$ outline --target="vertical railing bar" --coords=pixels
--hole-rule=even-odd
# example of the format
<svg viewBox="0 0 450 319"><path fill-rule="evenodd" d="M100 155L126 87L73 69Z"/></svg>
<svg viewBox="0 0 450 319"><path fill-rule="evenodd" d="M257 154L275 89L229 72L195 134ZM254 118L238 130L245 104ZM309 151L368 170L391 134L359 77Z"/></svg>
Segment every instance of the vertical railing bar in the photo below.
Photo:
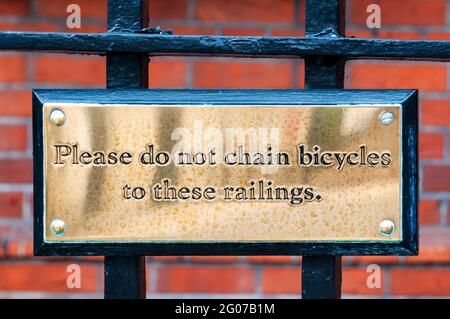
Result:
<svg viewBox="0 0 450 319"><path fill-rule="evenodd" d="M302 298L307 299L339 299L341 296L342 267L341 262L341 256L303 256L302 261ZM344 34L345 12L345 0L306 0L306 36L340 36ZM305 86L307 89L316 88L343 88L344 84L344 74L345 60L339 57L327 56L312 56L305 59ZM339 119L332 119L335 121Z"/></svg>
<svg viewBox="0 0 450 319"><path fill-rule="evenodd" d="M104 296L108 299L144 299L146 292L146 281L145 260L145 256L105 256L104 267L105 285ZM107 88L148 88L148 55L112 54L107 54ZM139 31L148 26L148 0L108 0L108 31L123 32L132 32Z"/></svg>

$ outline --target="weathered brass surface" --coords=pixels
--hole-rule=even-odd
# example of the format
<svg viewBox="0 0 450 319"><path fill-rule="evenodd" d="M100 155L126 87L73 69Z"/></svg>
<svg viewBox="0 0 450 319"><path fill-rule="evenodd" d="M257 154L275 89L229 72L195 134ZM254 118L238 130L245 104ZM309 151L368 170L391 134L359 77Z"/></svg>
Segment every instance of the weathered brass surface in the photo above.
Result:
<svg viewBox="0 0 450 319"><path fill-rule="evenodd" d="M322 106L175 106L44 104L45 241L49 242L148 241L242 241L250 242L283 241L397 241L401 239L401 138L400 107L396 105ZM256 165L227 165L223 164L180 166L171 163L165 166L143 165L137 160L148 144L153 144L156 151L170 151L180 141L171 139L188 130L194 136L200 134L206 144L213 139L212 127L217 128L225 140L227 128L279 130L280 150L289 154L290 164L277 167L273 174ZM274 187L311 187L320 198L294 205L288 200L225 200L223 188L228 186L248 188L250 181L260 182L272 181ZM344 165L340 171L335 164L328 166L298 166L298 145L312 153L314 144L320 146L320 152L359 152L362 144L368 152L389 152L391 161L389 165ZM215 187L218 191L215 199L157 201L152 198L152 186L167 178L176 187ZM81 164L79 155L83 151L91 152L131 152L132 164ZM60 155L64 163L55 164L58 159L55 145L78 145L78 164L73 162L73 157ZM132 187L142 186L147 192L143 199L124 199L124 185ZM395 232L390 236L380 235L380 222L390 219L395 225ZM53 220L62 220L66 226L64 235L57 237L49 230ZM65 114L64 123L58 126L52 123L50 114L56 108ZM385 112L394 113L394 121L389 125L382 124L379 116ZM271 144L258 135L258 144ZM206 153L208 147L203 146L202 151ZM250 143L247 137L244 146Z"/></svg>

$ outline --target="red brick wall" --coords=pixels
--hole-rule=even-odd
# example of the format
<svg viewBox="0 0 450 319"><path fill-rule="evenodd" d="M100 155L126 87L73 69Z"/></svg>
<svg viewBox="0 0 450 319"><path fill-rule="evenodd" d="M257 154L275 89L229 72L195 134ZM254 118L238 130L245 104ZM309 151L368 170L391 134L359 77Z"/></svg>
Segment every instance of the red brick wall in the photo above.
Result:
<svg viewBox="0 0 450 319"><path fill-rule="evenodd" d="M105 58L93 56L1 52L0 57L0 297L101 297L103 284L102 258L40 258L32 256L32 213L31 88L60 87L103 87L105 83ZM420 88L420 159L421 193L420 216L420 257L344 257L343 290L344 296L387 297L450 296L450 101L448 64L424 62L356 61L347 63L346 88ZM247 296L299 296L301 259L297 257L166 257L148 259L148 297L171 295L205 296L203 294ZM251 35L300 36L304 34L304 0L151 0L151 25L174 29L174 34ZM301 60L202 58L153 58L150 64L150 86L166 88L303 88L303 64ZM348 2L347 21L347 36L413 39L433 39L450 40L450 0L354 0ZM80 4L82 12L82 32L101 32L106 30L106 0L0 0L0 30L41 31L60 31L75 32L65 26L65 8L70 3ZM382 12L382 29L370 31L366 26L366 6L371 3L380 3ZM82 272L82 285L80 289L69 289L66 285L66 266L78 262ZM382 288L368 289L366 266L371 263L380 264L382 272Z"/></svg>

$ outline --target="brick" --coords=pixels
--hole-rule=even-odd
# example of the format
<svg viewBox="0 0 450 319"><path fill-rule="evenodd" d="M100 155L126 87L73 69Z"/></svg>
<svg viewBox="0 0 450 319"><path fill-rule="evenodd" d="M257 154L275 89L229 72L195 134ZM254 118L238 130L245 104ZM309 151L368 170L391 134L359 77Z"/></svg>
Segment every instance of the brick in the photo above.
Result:
<svg viewBox="0 0 450 319"><path fill-rule="evenodd" d="M173 0L169 1L165 0L154 0L149 2L149 11L150 23L155 20L183 20L187 18L187 0Z"/></svg>
<svg viewBox="0 0 450 319"><path fill-rule="evenodd" d="M0 226L0 246L6 247L6 253L10 256L22 256L22 254L25 249L25 240L32 239L33 233L33 225L29 223L19 223L19 220L4 220L3 226ZM24 199L21 204L26 200L25 193L24 195Z"/></svg>
<svg viewBox="0 0 450 319"><path fill-rule="evenodd" d="M392 39L413 40L418 40L422 38L422 35L418 32L409 32L393 30L382 30L378 32L377 37L377 38Z"/></svg>
<svg viewBox="0 0 450 319"><path fill-rule="evenodd" d="M25 151L27 148L27 127L24 125L0 125L0 151Z"/></svg>
<svg viewBox="0 0 450 319"><path fill-rule="evenodd" d="M0 258L9 258L18 256L18 252L19 242L15 235L16 233L15 229L8 225L0 226ZM2 206L0 207L3 207L3 203Z"/></svg>
<svg viewBox="0 0 450 319"><path fill-rule="evenodd" d="M450 40L450 32L430 32L426 34L425 38L429 40Z"/></svg>
<svg viewBox="0 0 450 319"><path fill-rule="evenodd" d="M89 86L101 86L105 85L106 77L105 59L96 57L64 57L50 55L52 56L43 56L35 58L35 70L34 77L36 82L44 83L63 84L67 84Z"/></svg>
<svg viewBox="0 0 450 319"><path fill-rule="evenodd" d="M186 257L180 256L147 256L147 260L150 262L154 262L152 261L159 262L180 262Z"/></svg>
<svg viewBox="0 0 450 319"><path fill-rule="evenodd" d="M298 18L299 18L296 22L297 25L305 25L305 19L306 9L305 7L306 1L300 0L299 11L300 11L299 14Z"/></svg>
<svg viewBox="0 0 450 319"><path fill-rule="evenodd" d="M32 230L28 229L26 234L25 234L19 238L15 238L19 236L15 234L8 234L4 236L3 241L3 248L0 244L0 257L16 258L19 257L34 257L33 247ZM31 236L31 238L23 238L27 236ZM1 236L0 234L0 241L2 241Z"/></svg>
<svg viewBox="0 0 450 319"><path fill-rule="evenodd" d="M34 255L34 246L33 239L31 238L27 239L26 238L24 245L25 246L24 250L21 255L23 255L20 257L33 257Z"/></svg>
<svg viewBox="0 0 450 319"><path fill-rule="evenodd" d="M193 256L189 259L194 262L205 263L228 263L235 262L237 261L239 257L237 256Z"/></svg>
<svg viewBox="0 0 450 319"><path fill-rule="evenodd" d="M438 200L427 200L423 199L420 201L419 212L419 220L421 225L428 225L439 224L440 222L440 201Z"/></svg>
<svg viewBox="0 0 450 319"><path fill-rule="evenodd" d="M107 27L106 23L102 24L92 24L82 23L80 28L71 28L65 27L64 32L75 33L100 33L105 32L107 31Z"/></svg>
<svg viewBox="0 0 450 319"><path fill-rule="evenodd" d="M305 32L303 28L273 28L270 34L271 36L290 37L303 37L305 34Z"/></svg>
<svg viewBox="0 0 450 319"><path fill-rule="evenodd" d="M220 267L204 266L200 267L194 266L167 266L157 268L157 292L164 293L252 293L255 289L255 280L254 269L247 267Z"/></svg>
<svg viewBox="0 0 450 319"><path fill-rule="evenodd" d="M368 88L389 89L399 88L418 89L423 92L445 92L447 89L447 67L443 64L431 64L393 63L389 64L385 63L375 63L367 64L367 62L358 62L350 64L350 76L349 87L359 89Z"/></svg>
<svg viewBox="0 0 450 319"><path fill-rule="evenodd" d="M13 90L6 91L0 91L0 116L8 116L31 117L31 91Z"/></svg>
<svg viewBox="0 0 450 319"><path fill-rule="evenodd" d="M170 29L172 29L174 35L215 35L216 33L215 28L213 27L197 26L186 25L184 26L178 26L162 27L163 30Z"/></svg>
<svg viewBox="0 0 450 319"><path fill-rule="evenodd" d="M30 12L30 1L28 0L15 0L13 1L1 1L0 4L0 16L25 16L29 14Z"/></svg>
<svg viewBox="0 0 450 319"><path fill-rule="evenodd" d="M395 256L352 256L348 263L348 264L353 265L358 264L362 264L366 265L371 264L380 264L378 265L385 264L395 264L399 262L399 257Z"/></svg>
<svg viewBox="0 0 450 319"><path fill-rule="evenodd" d="M450 225L450 201L447 201L447 224Z"/></svg>
<svg viewBox="0 0 450 319"><path fill-rule="evenodd" d="M341 256L341 263L344 265L346 265L350 263L352 259L353 256ZM300 258L302 258L301 256Z"/></svg>
<svg viewBox="0 0 450 319"><path fill-rule="evenodd" d="M294 259L290 256L247 256L246 258L249 262L256 263L279 264L286 264L293 263Z"/></svg>
<svg viewBox="0 0 450 319"><path fill-rule="evenodd" d="M32 183L32 159L0 159L0 183Z"/></svg>
<svg viewBox="0 0 450 319"><path fill-rule="evenodd" d="M67 6L74 3L80 6L81 12L81 22L83 23L83 17L94 18L106 18L107 14L107 0L78 0L75 2L72 0L60 0L56 1L40 0L36 0L36 6L38 15L45 17L61 17L66 18L71 14L66 12Z"/></svg>
<svg viewBox="0 0 450 319"><path fill-rule="evenodd" d="M299 62L297 68L297 88L304 88L305 84L305 67L304 62L303 60Z"/></svg>
<svg viewBox="0 0 450 319"><path fill-rule="evenodd" d="M147 265L146 268L146 291L147 293L151 293L152 292L152 288L151 281L150 283L152 277L151 275L151 271L153 270L151 266ZM102 286L104 287L104 282L103 280Z"/></svg>
<svg viewBox="0 0 450 319"><path fill-rule="evenodd" d="M156 59L151 59L149 66L149 87L166 88L183 88L187 86L187 62L184 60L162 59L154 58Z"/></svg>
<svg viewBox="0 0 450 319"><path fill-rule="evenodd" d="M29 194L31 195L27 197L26 201L29 207L31 212L33 211L34 207L34 203L32 194Z"/></svg>
<svg viewBox="0 0 450 319"><path fill-rule="evenodd" d="M442 159L444 155L444 135L441 133L420 133L419 140L419 159Z"/></svg>
<svg viewBox="0 0 450 319"><path fill-rule="evenodd" d="M369 288L367 282L369 276L373 275L373 271L368 272L366 267L362 268L344 268L342 275L342 294L368 295L380 295L383 293L384 283L384 272L382 267L380 267L381 275L381 279L380 288Z"/></svg>
<svg viewBox="0 0 450 319"><path fill-rule="evenodd" d="M301 292L301 267L262 267L261 283L262 287L261 289L263 294L294 294L300 296Z"/></svg>
<svg viewBox="0 0 450 319"><path fill-rule="evenodd" d="M0 272L2 275L2 279L0 282L0 290L7 291L28 291L63 292L92 292L96 290L97 274L97 269L95 265L80 264L81 272L81 287L78 289L69 289L66 282L67 278L70 273L66 272L68 265L72 263L69 261L66 263L57 263L39 264L12 262L14 263L0 263Z"/></svg>
<svg viewBox="0 0 450 319"><path fill-rule="evenodd" d="M345 31L345 33L346 37L353 38L372 38L373 36L372 32L367 30L349 29Z"/></svg>
<svg viewBox="0 0 450 319"><path fill-rule="evenodd" d="M239 1L217 0L196 0L195 17L197 20L204 21L227 22L227 21L273 23L294 23L294 0L255 0Z"/></svg>
<svg viewBox="0 0 450 319"><path fill-rule="evenodd" d="M423 100L421 108L421 121L423 125L444 126L450 126L450 100Z"/></svg>
<svg viewBox="0 0 450 319"><path fill-rule="evenodd" d="M391 292L393 295L414 296L450 296L450 269L438 268L405 268L396 268L391 270Z"/></svg>
<svg viewBox="0 0 450 319"><path fill-rule="evenodd" d="M417 263L418 264L438 264L440 263L445 264L450 262L450 247L445 245L433 246L425 246L420 244L419 252L419 256L410 256L406 257L406 262L413 264Z"/></svg>
<svg viewBox="0 0 450 319"><path fill-rule="evenodd" d="M0 21L0 30L5 31L25 31L48 32L55 32L60 31L60 27L57 23L43 22L34 22L14 21Z"/></svg>
<svg viewBox="0 0 450 319"><path fill-rule="evenodd" d="M198 61L194 62L194 87L203 88L292 88L292 68L290 63L284 62L268 62L252 61L248 62L238 61L216 60L210 60L206 61Z"/></svg>
<svg viewBox="0 0 450 319"><path fill-rule="evenodd" d="M430 0L426 1L418 0L399 1L385 0L379 0L374 2L373 0L352 0L349 6L350 11L348 15L350 23L355 24L366 25L367 18L371 14L366 12L368 5L374 3L380 5L381 11L381 20L382 26L391 25L429 26L446 25L446 0Z"/></svg>
<svg viewBox="0 0 450 319"><path fill-rule="evenodd" d="M425 166L423 169L423 190L426 192L450 192L450 166L440 165L435 166Z"/></svg>
<svg viewBox="0 0 450 319"><path fill-rule="evenodd" d="M419 256L409 256L405 257L405 262L412 264L422 264L426 265L441 264L446 264L450 263L450 229L442 227L421 227L419 237L420 238L419 245Z"/></svg>
<svg viewBox="0 0 450 319"><path fill-rule="evenodd" d="M265 31L261 28L243 28L233 27L229 27L227 28L223 28L222 33L222 35L227 36L263 36L265 35Z"/></svg>
<svg viewBox="0 0 450 319"><path fill-rule="evenodd" d="M88 262L102 264L104 263L104 256L77 256L76 259L84 262Z"/></svg>
<svg viewBox="0 0 450 319"><path fill-rule="evenodd" d="M6 258L17 257L18 255L18 241L15 239L6 238L2 238L2 243L0 246L0 258Z"/></svg>
<svg viewBox="0 0 450 319"><path fill-rule="evenodd" d="M13 230L12 226L8 224L1 224L0 227L0 238L4 238L10 235Z"/></svg>
<svg viewBox="0 0 450 319"><path fill-rule="evenodd" d="M21 55L0 55L0 83L23 82L26 80L26 67L27 65L25 56Z"/></svg>
<svg viewBox="0 0 450 319"><path fill-rule="evenodd" d="M23 193L0 193L0 218L21 218L22 214L23 202Z"/></svg>

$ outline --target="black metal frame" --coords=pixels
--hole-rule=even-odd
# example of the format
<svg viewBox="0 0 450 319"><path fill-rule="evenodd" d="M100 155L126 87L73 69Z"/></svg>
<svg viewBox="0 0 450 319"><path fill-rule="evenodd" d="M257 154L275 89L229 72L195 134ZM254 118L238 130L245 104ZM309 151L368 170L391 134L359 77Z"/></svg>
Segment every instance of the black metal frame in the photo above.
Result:
<svg viewBox="0 0 450 319"><path fill-rule="evenodd" d="M338 255L417 255L417 212L416 199L418 190L417 175L417 92L413 90L219 90L116 90L35 90L33 96L34 171L35 243L35 255L42 255L178 255ZM401 242L293 242L273 241L252 243L239 241L235 242L230 241L198 242L187 243L182 241L166 242L116 242L112 243L90 242L85 243L69 242L45 242L43 237L45 208L44 197L45 178L44 173L44 144L43 107L45 103L125 104L146 104L148 108L156 104L199 105L319 105L353 105L358 104L401 105L402 123L401 133L402 147L402 191Z"/></svg>
<svg viewBox="0 0 450 319"><path fill-rule="evenodd" d="M150 34L146 28L148 0L108 0L108 32L99 34L80 34L21 32L0 32L0 50L31 51L42 51L68 53L87 53L107 55L108 87L113 88L123 87L127 88L146 87L146 64L150 55L195 55L249 57L284 57L305 58L305 88L342 88L343 84L345 60L353 58L370 58L450 61L450 41L434 41L351 39L344 37L344 0L306 0L306 38L254 37L178 36ZM325 253L318 245L314 251L307 252L303 259L303 298L340 298L341 266L340 256L307 256L316 253ZM146 295L141 283L145 281L145 271L142 257L117 257L106 257L105 264L105 296L120 298L141 298ZM411 168L411 175L406 176L412 188L417 181L417 164ZM417 204L417 193L413 191L407 199ZM416 229L411 229L407 236L415 242ZM408 153L413 163L417 161L416 154ZM335 255L343 253L336 249ZM123 271L129 276L122 276Z"/></svg>

